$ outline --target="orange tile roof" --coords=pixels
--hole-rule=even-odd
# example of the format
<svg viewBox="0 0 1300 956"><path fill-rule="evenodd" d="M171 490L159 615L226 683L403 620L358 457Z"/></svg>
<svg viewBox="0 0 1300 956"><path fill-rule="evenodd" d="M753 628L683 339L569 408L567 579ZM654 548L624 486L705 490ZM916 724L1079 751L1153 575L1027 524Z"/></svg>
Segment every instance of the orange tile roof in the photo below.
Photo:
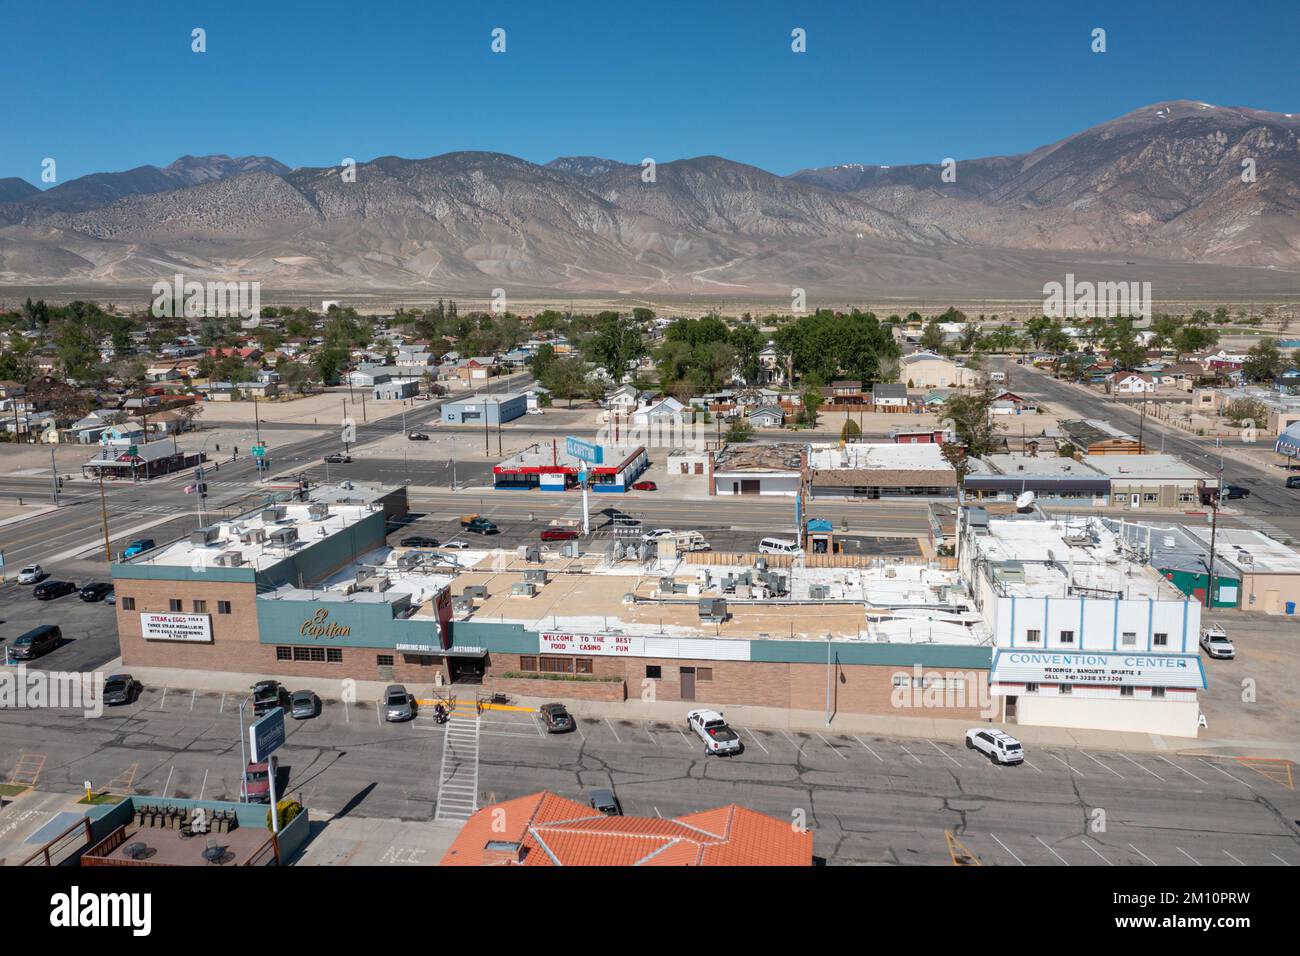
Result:
<svg viewBox="0 0 1300 956"><path fill-rule="evenodd" d="M497 865L509 863L532 866L810 866L814 841L810 831L798 831L788 822L733 804L672 819L606 816L574 801L545 791L482 808L468 820L440 865ZM518 845L517 861L511 845Z"/></svg>

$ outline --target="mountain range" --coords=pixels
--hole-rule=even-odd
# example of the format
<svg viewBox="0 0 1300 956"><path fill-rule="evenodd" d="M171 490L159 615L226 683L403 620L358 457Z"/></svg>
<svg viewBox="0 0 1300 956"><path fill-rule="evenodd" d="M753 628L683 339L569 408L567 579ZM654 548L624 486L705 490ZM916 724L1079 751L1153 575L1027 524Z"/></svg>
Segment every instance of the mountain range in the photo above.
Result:
<svg viewBox="0 0 1300 956"><path fill-rule="evenodd" d="M641 165L588 156L562 157L542 166L500 153L456 152L425 159L383 157L357 165L352 183L336 167L292 169L269 157L185 156L168 165L84 176L42 191L19 179L0 180L0 285L30 287L70 285L143 290L178 271L190 278L259 279L266 289L414 292L615 293L630 295L790 296L793 287L806 289L810 304L826 297L937 295L1041 296L1042 284L1071 272L1098 281L1147 280L1161 293L1265 294L1300 290L1300 116L1187 101L1155 104L1024 154L909 166L837 165L782 176L714 155L659 163L649 183Z"/></svg>

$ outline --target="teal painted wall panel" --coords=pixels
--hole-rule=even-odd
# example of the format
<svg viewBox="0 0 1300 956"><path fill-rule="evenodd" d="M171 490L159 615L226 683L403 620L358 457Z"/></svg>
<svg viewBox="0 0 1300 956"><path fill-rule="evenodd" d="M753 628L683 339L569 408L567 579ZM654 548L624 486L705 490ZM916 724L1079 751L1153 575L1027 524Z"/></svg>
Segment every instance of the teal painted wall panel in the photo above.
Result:
<svg viewBox="0 0 1300 956"><path fill-rule="evenodd" d="M328 647L347 647L392 648L399 643L437 646L439 642L437 621L432 618L394 619L392 605L385 603L358 603L339 601L293 601L258 598L257 605L260 643L276 645L304 645ZM348 628L348 635L320 636L303 633L303 623L312 622L321 611L328 612L321 625L334 624Z"/></svg>
<svg viewBox="0 0 1300 956"><path fill-rule="evenodd" d="M991 667L992 649L987 647L975 647L956 645L933 645L832 642L832 653L840 664L891 666L908 666L915 665L961 669L973 668L984 669ZM827 658L826 642L812 641L784 641L756 640L751 643L751 660L756 661L786 663L825 663Z"/></svg>
<svg viewBox="0 0 1300 956"><path fill-rule="evenodd" d="M538 632L526 630L522 625L491 622L461 621L451 623L453 647L479 647L502 653L534 654L538 653L540 645Z"/></svg>

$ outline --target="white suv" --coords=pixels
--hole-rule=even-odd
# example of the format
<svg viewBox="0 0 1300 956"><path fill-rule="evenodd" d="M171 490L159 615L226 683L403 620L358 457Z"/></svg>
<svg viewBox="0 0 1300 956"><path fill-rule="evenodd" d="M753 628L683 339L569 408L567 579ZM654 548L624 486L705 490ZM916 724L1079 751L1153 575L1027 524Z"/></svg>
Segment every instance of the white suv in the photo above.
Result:
<svg viewBox="0 0 1300 956"><path fill-rule="evenodd" d="M1231 660L1235 658L1235 648L1222 627L1218 625L1211 625L1202 631L1200 639L1200 645L1211 658Z"/></svg>
<svg viewBox="0 0 1300 956"><path fill-rule="evenodd" d="M33 584L37 583L46 577L46 573L39 564L22 567L17 576L17 582L20 584Z"/></svg>
<svg viewBox="0 0 1300 956"><path fill-rule="evenodd" d="M704 741L706 754L735 754L741 751L742 745L738 735L727 726L721 713L705 709L699 709L688 712L687 727Z"/></svg>
<svg viewBox="0 0 1300 956"><path fill-rule="evenodd" d="M1021 743L1013 737L1001 731L989 729L974 728L966 733L966 748L980 750L994 762L1001 764L1013 764L1020 763L1025 759Z"/></svg>
<svg viewBox="0 0 1300 956"><path fill-rule="evenodd" d="M640 536L642 541L650 541L665 537L669 537L674 535L674 531L670 529L663 528L652 530L644 533Z"/></svg>

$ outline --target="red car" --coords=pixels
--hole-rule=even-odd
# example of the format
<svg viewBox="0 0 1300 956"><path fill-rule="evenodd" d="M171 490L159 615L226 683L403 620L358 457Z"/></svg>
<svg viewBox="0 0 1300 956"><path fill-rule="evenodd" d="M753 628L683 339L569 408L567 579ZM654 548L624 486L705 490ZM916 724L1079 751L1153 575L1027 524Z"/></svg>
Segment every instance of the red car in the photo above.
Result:
<svg viewBox="0 0 1300 956"><path fill-rule="evenodd" d="M557 541L572 540L579 537L579 533L574 529L551 528L542 531L539 538L543 541Z"/></svg>
<svg viewBox="0 0 1300 956"><path fill-rule="evenodd" d="M634 490L645 491L657 491L657 484L653 481L641 481L633 484L632 487Z"/></svg>

